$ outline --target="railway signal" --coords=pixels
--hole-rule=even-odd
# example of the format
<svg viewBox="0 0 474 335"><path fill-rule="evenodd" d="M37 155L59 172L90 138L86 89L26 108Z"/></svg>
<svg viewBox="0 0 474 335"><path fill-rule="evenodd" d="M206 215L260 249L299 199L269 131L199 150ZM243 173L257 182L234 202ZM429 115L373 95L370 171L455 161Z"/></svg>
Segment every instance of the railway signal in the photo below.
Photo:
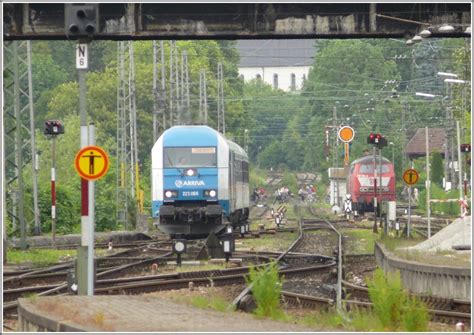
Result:
<svg viewBox="0 0 474 335"><path fill-rule="evenodd" d="M471 151L471 145L469 144L461 144L460 147L461 152L468 153L472 152Z"/></svg>
<svg viewBox="0 0 474 335"><path fill-rule="evenodd" d="M50 120L45 122L44 129L44 134L47 135L58 136L56 135L64 134L65 131L64 126L61 121L57 120Z"/></svg>
<svg viewBox="0 0 474 335"><path fill-rule="evenodd" d="M98 4L65 4L65 27L66 33L69 38L78 37L89 37L98 31L98 21L97 23L98 15Z"/></svg>
<svg viewBox="0 0 474 335"><path fill-rule="evenodd" d="M64 126L61 121L57 120L49 120L45 122L44 135L51 136L52 142L52 156L51 179L51 215L52 223L51 227L52 235L52 241L54 247L55 245L55 240L56 222L57 218L56 213L56 175L55 171L56 167L56 136L57 136L65 132Z"/></svg>
<svg viewBox="0 0 474 335"><path fill-rule="evenodd" d="M377 148L381 149L386 146L387 146L388 143L385 137L378 133L371 133L367 138L367 144L373 144L377 146Z"/></svg>

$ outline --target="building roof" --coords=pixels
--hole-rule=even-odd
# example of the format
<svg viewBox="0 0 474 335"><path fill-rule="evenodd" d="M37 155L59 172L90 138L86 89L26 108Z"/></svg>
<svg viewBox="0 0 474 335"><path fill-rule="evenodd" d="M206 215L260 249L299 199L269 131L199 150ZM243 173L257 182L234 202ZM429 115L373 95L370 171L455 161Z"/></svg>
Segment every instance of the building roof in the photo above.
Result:
<svg viewBox="0 0 474 335"><path fill-rule="evenodd" d="M262 67L307 66L311 66L313 62L316 53L315 40L311 39L278 39L276 40L238 40L236 46L240 56L240 62L239 67Z"/></svg>
<svg viewBox="0 0 474 335"><path fill-rule="evenodd" d="M419 128L413 137L410 139L405 148L407 155L413 157L426 155L426 145L425 128ZM444 128L428 128L429 136L429 151L432 152L436 151L440 153L444 156L444 145L446 141L446 133Z"/></svg>

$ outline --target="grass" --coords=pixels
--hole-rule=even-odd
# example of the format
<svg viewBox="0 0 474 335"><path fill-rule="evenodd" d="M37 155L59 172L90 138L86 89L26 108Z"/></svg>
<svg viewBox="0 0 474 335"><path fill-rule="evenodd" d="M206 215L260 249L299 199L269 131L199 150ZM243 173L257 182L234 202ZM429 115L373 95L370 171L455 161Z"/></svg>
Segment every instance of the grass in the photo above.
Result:
<svg viewBox="0 0 474 335"><path fill-rule="evenodd" d="M190 301L193 306L204 309L210 309L215 310L221 312L225 312L228 306L228 302L224 299L220 297L202 296L193 296Z"/></svg>
<svg viewBox="0 0 474 335"><path fill-rule="evenodd" d="M274 235L263 235L259 238L253 239L245 239L241 240L241 244L238 249L248 249L258 251L283 251L287 250L289 246L293 243L297 236L297 232L292 233L288 233L278 233Z"/></svg>
<svg viewBox="0 0 474 335"><path fill-rule="evenodd" d="M46 266L57 263L65 258L74 257L76 256L76 250L66 250L44 249L20 250L8 249L7 257L8 263L16 264L29 263L33 264L35 266Z"/></svg>
<svg viewBox="0 0 474 335"><path fill-rule="evenodd" d="M187 265L185 264L180 267L177 267L171 266L170 269L174 270L179 273L180 272L201 271L215 270L219 270L226 269L226 265L225 263L219 264L213 264L205 263L207 264L193 265Z"/></svg>
<svg viewBox="0 0 474 335"><path fill-rule="evenodd" d="M345 253L350 254L362 254L367 253L374 254L374 242L380 239L380 235L374 233L369 229L341 229L342 233L345 238L344 245L345 249Z"/></svg>

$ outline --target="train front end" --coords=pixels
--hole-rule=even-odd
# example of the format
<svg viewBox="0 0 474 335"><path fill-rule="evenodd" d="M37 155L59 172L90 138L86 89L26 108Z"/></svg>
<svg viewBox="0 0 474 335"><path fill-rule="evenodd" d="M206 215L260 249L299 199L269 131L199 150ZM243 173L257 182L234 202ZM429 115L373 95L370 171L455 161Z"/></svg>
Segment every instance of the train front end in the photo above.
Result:
<svg viewBox="0 0 474 335"><path fill-rule="evenodd" d="M375 188L376 186L378 201L396 201L396 188L395 174L393 164L387 159L382 157L382 164L379 166L379 161L374 165L373 156L365 156L355 161L351 164L350 171L348 178L348 190L352 197L353 204L353 208L362 213L373 210L374 206ZM377 174L377 183L375 186L374 178ZM374 172L374 167L376 170L376 174Z"/></svg>
<svg viewBox="0 0 474 335"><path fill-rule="evenodd" d="M152 148L152 215L158 223L158 228L165 233L173 237L182 236L193 237L204 236L222 229L223 208L219 202L219 177L218 156L219 140L217 132L209 127L201 126L177 126L166 130Z"/></svg>

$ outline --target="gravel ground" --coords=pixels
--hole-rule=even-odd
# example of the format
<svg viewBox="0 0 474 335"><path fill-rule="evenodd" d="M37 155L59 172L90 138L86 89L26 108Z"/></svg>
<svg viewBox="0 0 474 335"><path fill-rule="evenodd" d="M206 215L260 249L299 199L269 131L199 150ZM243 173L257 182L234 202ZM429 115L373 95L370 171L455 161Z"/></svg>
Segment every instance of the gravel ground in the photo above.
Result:
<svg viewBox="0 0 474 335"><path fill-rule="evenodd" d="M337 249L337 235L332 231L323 229L316 231L309 231L305 232L305 237L303 241L295 251L299 252L316 254L330 256L334 256L334 253Z"/></svg>

